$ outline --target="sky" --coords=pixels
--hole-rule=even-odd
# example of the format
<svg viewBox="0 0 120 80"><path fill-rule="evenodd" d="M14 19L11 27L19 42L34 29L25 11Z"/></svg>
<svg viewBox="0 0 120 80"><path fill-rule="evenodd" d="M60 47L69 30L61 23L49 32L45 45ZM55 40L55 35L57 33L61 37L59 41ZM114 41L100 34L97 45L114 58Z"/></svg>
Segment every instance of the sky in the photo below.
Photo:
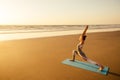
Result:
<svg viewBox="0 0 120 80"><path fill-rule="evenodd" d="M94 24L120 24L120 0L0 0L0 25L77 25Z"/></svg>

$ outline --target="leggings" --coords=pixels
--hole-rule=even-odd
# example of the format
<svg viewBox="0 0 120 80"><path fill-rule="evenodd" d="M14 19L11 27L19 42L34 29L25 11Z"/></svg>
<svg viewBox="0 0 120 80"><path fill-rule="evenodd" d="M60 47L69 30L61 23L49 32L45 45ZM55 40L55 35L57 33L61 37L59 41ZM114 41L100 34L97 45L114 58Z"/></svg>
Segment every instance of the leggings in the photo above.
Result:
<svg viewBox="0 0 120 80"><path fill-rule="evenodd" d="M81 50L78 51L74 50L73 51L73 60L75 60L75 56L76 54L81 57L83 57L81 58L88 62L92 64L94 64L100 66L102 65L88 58L87 57L83 51Z"/></svg>

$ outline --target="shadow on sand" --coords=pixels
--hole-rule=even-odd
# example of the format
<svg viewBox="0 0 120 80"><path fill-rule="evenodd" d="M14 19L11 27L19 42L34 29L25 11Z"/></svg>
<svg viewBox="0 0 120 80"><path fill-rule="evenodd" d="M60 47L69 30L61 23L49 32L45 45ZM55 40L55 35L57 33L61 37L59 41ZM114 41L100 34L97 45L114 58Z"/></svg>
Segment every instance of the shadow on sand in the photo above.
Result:
<svg viewBox="0 0 120 80"><path fill-rule="evenodd" d="M110 72L107 73L110 74L114 76L120 77L120 73Z"/></svg>

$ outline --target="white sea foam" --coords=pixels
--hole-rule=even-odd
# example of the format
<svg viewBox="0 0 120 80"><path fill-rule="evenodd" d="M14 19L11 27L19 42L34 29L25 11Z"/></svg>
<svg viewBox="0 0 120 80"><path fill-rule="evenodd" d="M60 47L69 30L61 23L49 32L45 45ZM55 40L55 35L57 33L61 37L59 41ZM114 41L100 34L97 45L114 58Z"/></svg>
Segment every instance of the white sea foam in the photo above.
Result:
<svg viewBox="0 0 120 80"><path fill-rule="evenodd" d="M74 30L64 31L60 31L46 32L40 32L39 30L35 31L37 30L32 30L32 32L28 30L28 32L26 31L27 32L23 31L25 30L18 32L18 30L14 30L14 32L13 33L9 33L9 31L4 34L0 34L0 41L13 40L25 39L32 38L39 38L46 37L59 36L68 35L81 34L83 30ZM120 31L120 28L112 28L108 29L95 29L93 30L91 29L87 31L88 33L101 32L117 31ZM3 33L2 31L1 33Z"/></svg>

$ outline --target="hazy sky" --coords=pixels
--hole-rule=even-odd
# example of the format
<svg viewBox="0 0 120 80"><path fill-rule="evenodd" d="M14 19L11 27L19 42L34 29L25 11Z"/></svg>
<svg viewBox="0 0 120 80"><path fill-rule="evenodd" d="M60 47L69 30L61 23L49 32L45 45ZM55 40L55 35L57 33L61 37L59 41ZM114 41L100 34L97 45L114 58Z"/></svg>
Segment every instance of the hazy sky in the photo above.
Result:
<svg viewBox="0 0 120 80"><path fill-rule="evenodd" d="M120 0L0 0L0 24L20 24L45 25L73 25L90 24L120 24Z"/></svg>

